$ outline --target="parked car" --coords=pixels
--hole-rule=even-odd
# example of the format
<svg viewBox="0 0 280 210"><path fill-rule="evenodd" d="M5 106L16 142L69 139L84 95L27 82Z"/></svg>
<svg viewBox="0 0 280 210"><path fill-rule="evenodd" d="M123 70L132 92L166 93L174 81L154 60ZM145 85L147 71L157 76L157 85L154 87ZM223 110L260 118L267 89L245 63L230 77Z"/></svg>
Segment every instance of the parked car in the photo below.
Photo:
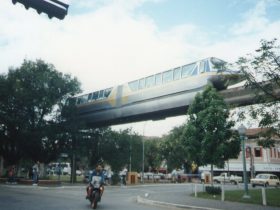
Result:
<svg viewBox="0 0 280 210"><path fill-rule="evenodd" d="M251 179L251 183L252 187L256 187L254 186L258 185L266 187L269 186L274 186L278 187L280 184L279 178L276 175L272 174L258 174L256 177L256 178Z"/></svg>
<svg viewBox="0 0 280 210"><path fill-rule="evenodd" d="M144 174L144 179L149 179L147 180L152 179L160 179L160 176L158 176L155 174L151 172L147 172L145 173Z"/></svg>
<svg viewBox="0 0 280 210"><path fill-rule="evenodd" d="M229 175L226 173L222 173L218 176L214 176L213 179L213 181L216 183L229 183L236 184L240 182L242 182L242 177L234 175L227 176Z"/></svg>

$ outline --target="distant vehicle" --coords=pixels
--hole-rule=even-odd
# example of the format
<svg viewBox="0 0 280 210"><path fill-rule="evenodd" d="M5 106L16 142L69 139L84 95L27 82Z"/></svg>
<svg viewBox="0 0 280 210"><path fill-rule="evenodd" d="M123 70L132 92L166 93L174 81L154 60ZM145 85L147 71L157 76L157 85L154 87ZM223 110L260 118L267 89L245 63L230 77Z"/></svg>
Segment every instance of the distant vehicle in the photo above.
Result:
<svg viewBox="0 0 280 210"><path fill-rule="evenodd" d="M71 174L71 168L70 163L66 162L67 163L61 163L62 172L64 175Z"/></svg>
<svg viewBox="0 0 280 210"><path fill-rule="evenodd" d="M242 177L234 175L227 176L229 175L226 173L222 173L218 176L214 176L213 179L213 181L216 183L229 183L236 184L240 182L242 182Z"/></svg>
<svg viewBox="0 0 280 210"><path fill-rule="evenodd" d="M59 162L55 163L50 163L48 167L47 172L50 175L71 175L71 164L68 162L57 163ZM76 175L80 176L81 174L82 176L82 172L80 170L76 170Z"/></svg>
<svg viewBox="0 0 280 210"><path fill-rule="evenodd" d="M258 174L255 178L251 179L251 183L252 187L256 187L254 186L258 185L266 187L269 186L274 186L279 187L280 183L279 179L276 175L272 174Z"/></svg>
<svg viewBox="0 0 280 210"><path fill-rule="evenodd" d="M149 179L147 180L152 179L160 179L160 176L155 174L151 172L148 172L144 173L144 179Z"/></svg>

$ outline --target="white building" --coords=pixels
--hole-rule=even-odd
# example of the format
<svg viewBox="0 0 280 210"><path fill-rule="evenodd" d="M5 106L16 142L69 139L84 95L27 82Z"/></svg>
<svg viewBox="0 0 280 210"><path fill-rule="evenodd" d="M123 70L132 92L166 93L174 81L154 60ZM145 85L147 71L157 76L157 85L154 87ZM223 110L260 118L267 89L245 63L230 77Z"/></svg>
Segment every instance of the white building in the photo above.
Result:
<svg viewBox="0 0 280 210"><path fill-rule="evenodd" d="M245 144L246 150L245 154L246 160L246 168L248 173L251 177L257 173L266 172L272 173L280 176L280 140L279 136L274 136L273 140L276 140L275 146L270 148L264 148L257 143L261 138L261 134L269 129L255 128L253 129L247 129L246 132ZM243 170L242 153L242 149L237 159L231 159L226 163L224 168L214 168L214 172L228 171L232 173L242 174ZM202 171L210 171L210 165L205 167L198 168Z"/></svg>

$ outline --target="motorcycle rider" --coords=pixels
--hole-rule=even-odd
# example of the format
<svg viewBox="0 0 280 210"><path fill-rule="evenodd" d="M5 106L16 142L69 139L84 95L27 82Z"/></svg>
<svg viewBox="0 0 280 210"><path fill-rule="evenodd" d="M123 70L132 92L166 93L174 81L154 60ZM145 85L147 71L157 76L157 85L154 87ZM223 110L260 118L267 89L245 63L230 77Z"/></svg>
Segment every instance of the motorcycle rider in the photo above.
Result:
<svg viewBox="0 0 280 210"><path fill-rule="evenodd" d="M90 174L89 179L89 183L86 189L87 193L86 199L89 199L91 191L92 191L93 187L92 182L92 178L95 176L99 176L101 178L100 185L101 183L100 194L100 201L102 196L102 195L104 191L104 187L105 179L102 167L100 164L97 164L95 170Z"/></svg>

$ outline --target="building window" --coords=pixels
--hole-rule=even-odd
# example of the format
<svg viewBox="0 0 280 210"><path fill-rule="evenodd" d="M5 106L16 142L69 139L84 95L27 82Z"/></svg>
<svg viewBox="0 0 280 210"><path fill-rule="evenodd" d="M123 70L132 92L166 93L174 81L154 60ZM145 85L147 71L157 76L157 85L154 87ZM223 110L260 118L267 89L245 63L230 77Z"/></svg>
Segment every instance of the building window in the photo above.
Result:
<svg viewBox="0 0 280 210"><path fill-rule="evenodd" d="M250 156L251 148L250 147L246 147L246 151L245 149L246 153L245 154L246 158L249 158Z"/></svg>
<svg viewBox="0 0 280 210"><path fill-rule="evenodd" d="M260 147L255 147L254 149L254 153L255 155L253 156L258 157L262 157L262 148Z"/></svg>
<svg viewBox="0 0 280 210"><path fill-rule="evenodd" d="M273 148L270 148L270 157L272 158L276 158L277 156L277 149L275 147L271 147Z"/></svg>

